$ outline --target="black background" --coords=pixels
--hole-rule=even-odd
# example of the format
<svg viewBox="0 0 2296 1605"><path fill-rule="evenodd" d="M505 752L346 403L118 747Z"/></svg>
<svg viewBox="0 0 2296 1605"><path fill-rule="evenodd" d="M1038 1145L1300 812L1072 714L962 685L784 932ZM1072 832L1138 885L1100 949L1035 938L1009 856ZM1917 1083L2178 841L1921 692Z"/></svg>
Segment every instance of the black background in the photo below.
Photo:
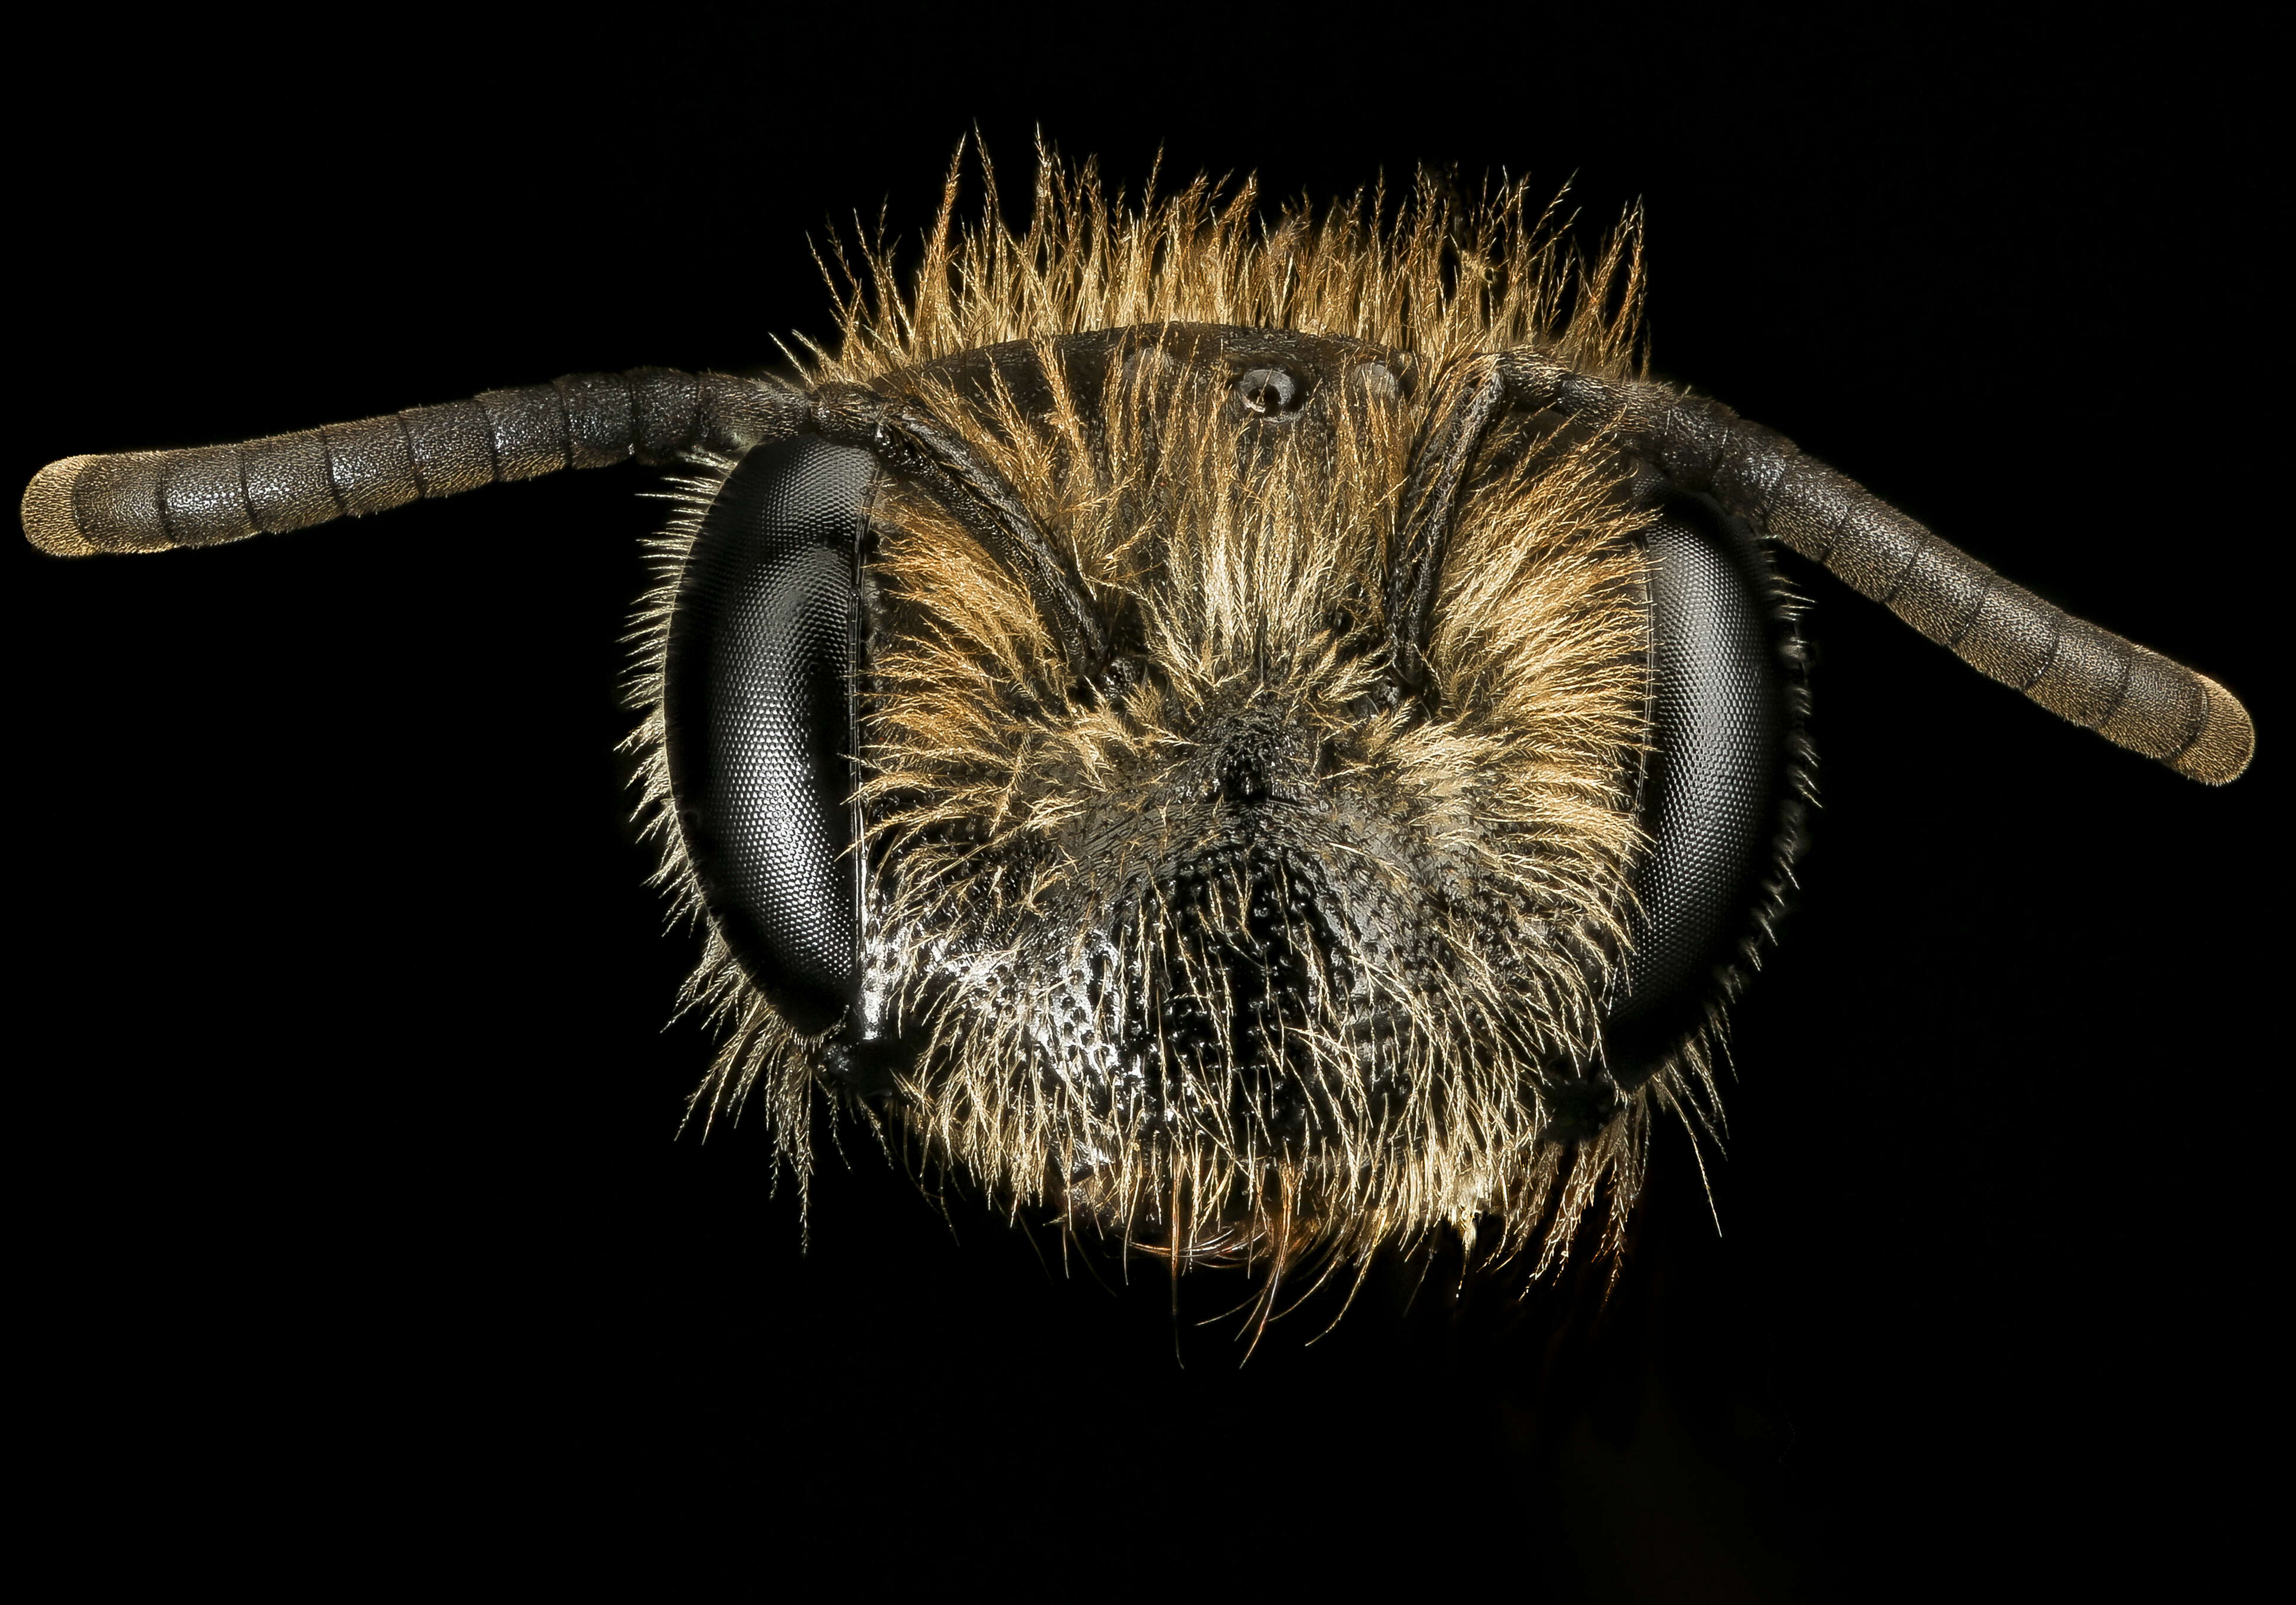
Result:
<svg viewBox="0 0 2296 1605"><path fill-rule="evenodd" d="M591 45L449 15L136 37L76 19L22 84L13 148L20 394L15 483L54 455L237 439L588 369L752 366L828 319L809 248L861 212L914 239L959 136L978 124L1021 216L1035 129L1117 178L1256 169L1274 194L1330 197L1425 161L1575 182L1588 241L1636 196L1647 202L1656 363L1778 429L2045 595L2211 673L2250 700L2264 754L2237 787L2210 792L2060 724L1810 573L1823 807L1786 944L1738 1018L1728 1154L1707 1153L1718 1236L1686 1141L1663 1132L1634 1251L1614 1298L1382 1269L1331 1337L1311 1306L1239 1362L1232 1279L1192 1279L1177 1323L1160 1275L1062 1268L1057 1238L925 1193L851 1130L800 1209L756 1126L677 1135L709 1039L666 1018L694 941L663 924L627 816L619 638L658 510L638 470L570 476L205 553L62 563L12 550L16 1163L20 1407L46 1527L83 1573L234 1576L255 1589L365 1576L549 1586L699 1562L734 1588L917 1576L1026 1592L1300 1586L1408 1567L1429 1586L1565 1598L1789 1599L2146 1582L2207 1593L2262 1523L2286 1396L2265 1311L2279 1277L2277 1063L2251 1046L2277 997L2265 819L2283 816L2265 551L2279 538L2278 283L2264 240L2284 203L2262 43L2182 8L2173 30L2113 35L1948 17L1849 32L1743 15L1699 26L1540 24L1420 10L1349 37L1335 12L1140 18L1130 38L875 12L768 23L659 12Z"/></svg>

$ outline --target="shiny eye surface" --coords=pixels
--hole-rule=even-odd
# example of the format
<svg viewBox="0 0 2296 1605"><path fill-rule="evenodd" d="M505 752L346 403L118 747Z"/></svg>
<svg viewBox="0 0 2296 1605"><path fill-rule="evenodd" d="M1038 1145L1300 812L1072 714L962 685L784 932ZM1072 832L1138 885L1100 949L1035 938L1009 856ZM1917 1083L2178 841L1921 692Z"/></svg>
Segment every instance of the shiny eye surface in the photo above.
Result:
<svg viewBox="0 0 2296 1605"><path fill-rule="evenodd" d="M1254 414L1281 416L1294 414L1306 399L1307 387L1295 373L1281 366L1261 366L1246 371L1236 381L1234 391L1245 408Z"/></svg>
<svg viewBox="0 0 2296 1605"><path fill-rule="evenodd" d="M704 907L745 974L798 1032L815 1036L837 1026L857 990L857 860L853 808L853 686L859 622L856 561L875 462L865 451L801 437L756 449L729 476L701 522L680 577L664 662L665 737L676 820Z"/></svg>
<svg viewBox="0 0 2296 1605"><path fill-rule="evenodd" d="M1617 1071L1628 1075L1690 1028L1712 992L1716 974L1736 960L1763 904L1775 905L1776 888L1764 886L1766 866L1775 874L1794 851L1799 808L1791 790L1790 752L1801 724L1800 649L1762 552L1742 528L1693 502L1676 498L1644 537L1649 561L1651 741L1644 762L1639 812L1651 843L1633 878L1632 949L1606 1033Z"/></svg>

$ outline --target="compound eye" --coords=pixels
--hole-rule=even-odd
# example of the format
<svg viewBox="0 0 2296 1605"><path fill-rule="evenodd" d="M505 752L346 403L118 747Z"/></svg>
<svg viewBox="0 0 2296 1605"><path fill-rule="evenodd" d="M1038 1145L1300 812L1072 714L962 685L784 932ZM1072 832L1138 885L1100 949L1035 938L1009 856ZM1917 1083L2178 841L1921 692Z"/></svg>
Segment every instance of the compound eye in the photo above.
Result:
<svg viewBox="0 0 2296 1605"><path fill-rule="evenodd" d="M1296 413L1304 403L1306 387L1295 373L1281 366L1265 366L1246 371L1235 382L1235 394L1244 407L1253 414L1270 416L1287 416Z"/></svg>
<svg viewBox="0 0 2296 1605"><path fill-rule="evenodd" d="M1652 845L1633 875L1637 904L1624 989L1613 1004L1607 1030L1614 1071L1623 1077L1646 1071L1702 1020L1704 1010L1751 930L1788 785L1792 717L1781 661L1782 626L1767 596L1760 555L1744 531L1698 503L1671 501L1649 533L1652 733L1640 812Z"/></svg>
<svg viewBox="0 0 2296 1605"><path fill-rule="evenodd" d="M854 692L860 628L857 561L876 463L868 452L803 436L756 448L733 471L706 514L679 576L665 662L665 742L676 820L709 919L745 974L791 1026L808 1036L834 1029L858 996L860 927Z"/></svg>

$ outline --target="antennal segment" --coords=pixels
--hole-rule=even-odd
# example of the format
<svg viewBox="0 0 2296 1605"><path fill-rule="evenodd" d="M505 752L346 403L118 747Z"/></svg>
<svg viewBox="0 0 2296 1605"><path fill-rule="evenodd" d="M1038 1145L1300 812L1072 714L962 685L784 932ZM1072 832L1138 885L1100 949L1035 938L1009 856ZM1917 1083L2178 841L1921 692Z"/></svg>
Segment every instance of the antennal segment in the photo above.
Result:
<svg viewBox="0 0 2296 1605"><path fill-rule="evenodd" d="M2003 577L1839 472L1801 454L1792 442L1720 405L1650 383L1615 383L1572 371L1539 350L1522 347L1502 354L1496 365L1511 404L1528 410L1554 406L1603 429L1681 491L1711 495L1721 506L1831 572L1984 674L2019 691L2055 715L2204 783L2225 784L2243 772L2254 749L2253 723L2239 700L2211 679L2063 610Z"/></svg>
<svg viewBox="0 0 2296 1605"><path fill-rule="evenodd" d="M702 450L736 456L764 438L793 431L806 414L803 394L772 381L643 366L622 373L571 374L545 384L486 392L474 398L227 446L65 458L39 471L23 495L20 519L30 543L51 554L71 557L219 545L261 534L278 534L564 469L600 468L628 460L656 465Z"/></svg>

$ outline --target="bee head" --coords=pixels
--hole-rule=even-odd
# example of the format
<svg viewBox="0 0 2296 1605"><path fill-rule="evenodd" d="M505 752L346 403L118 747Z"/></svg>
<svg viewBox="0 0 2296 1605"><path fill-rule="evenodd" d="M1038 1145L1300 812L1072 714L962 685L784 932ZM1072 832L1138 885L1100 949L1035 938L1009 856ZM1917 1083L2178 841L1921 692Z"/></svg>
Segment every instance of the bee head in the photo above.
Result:
<svg viewBox="0 0 2296 1605"><path fill-rule="evenodd" d="M1612 1165L1631 1140L1613 1119L1655 1068L1610 1065L1603 1029L1630 942L1649 695L1648 514L1600 442L1532 421L1496 441L1468 495L1423 654L1424 685L1402 686L1386 646L1390 530L1432 399L1402 356L1360 342L1208 326L1163 325L973 352L884 376L875 386L960 436L1028 514L1094 620L1087 656L1021 566L931 485L865 472L845 482L861 539L849 674L851 754L803 793L833 805L852 775L853 812L816 887L791 893L781 925L839 959L810 967L795 937L770 949L700 827L686 827L717 928L785 1021L817 1035L772 1050L862 1093L931 1150L1006 1196L1048 1200L1073 1224L1188 1261L1337 1251L1480 1218L1553 1227L1552 1197L1576 1167ZM753 491L733 474L695 522L679 617L725 611L694 584ZM670 758L703 749L706 716L685 707L672 630ZM855 874L847 947L802 930ZM694 648L690 682L722 700L729 674ZM681 798L709 798L700 760L678 765ZM814 471L792 457L772 483Z"/></svg>
<svg viewBox="0 0 2296 1605"><path fill-rule="evenodd" d="M1636 219L1589 265L1529 220L1520 184L1465 212L1439 183L1390 212L1380 196L1262 223L1250 185L1226 199L1203 183L1132 209L1047 162L1028 229L935 227L908 289L878 255L846 299L837 350L813 349L800 383L652 368L587 374L237 445L62 459L35 477L21 504L29 538L65 557L219 545L558 471L636 461L691 469L636 634L639 772L672 895L706 931L688 998L727 1028L698 1105L706 1118L757 1099L801 1179L824 1093L993 1193L1184 1265L1221 1259L1348 1263L1442 1228L1553 1264L1599 1197L1613 1248L1634 1200L1652 1111L1714 1121L1713 1044L1781 905L1808 777L1795 611L1765 552L1784 545L2043 708L2201 782L2229 782L2254 749L2248 712L2226 688L2014 585L1767 428L1639 373Z"/></svg>

